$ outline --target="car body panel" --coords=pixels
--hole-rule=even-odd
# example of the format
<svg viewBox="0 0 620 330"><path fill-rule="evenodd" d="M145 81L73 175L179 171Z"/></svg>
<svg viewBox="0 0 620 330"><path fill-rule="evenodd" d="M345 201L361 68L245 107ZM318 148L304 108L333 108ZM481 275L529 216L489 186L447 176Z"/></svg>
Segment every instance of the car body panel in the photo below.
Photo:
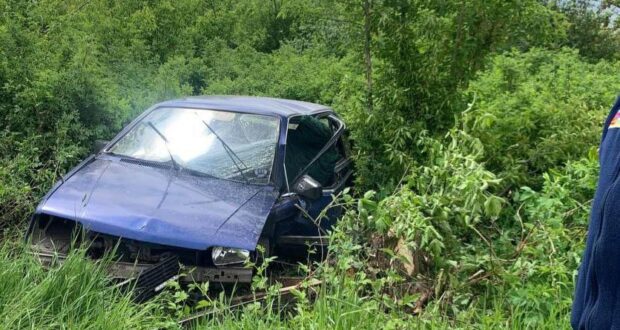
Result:
<svg viewBox="0 0 620 330"><path fill-rule="evenodd" d="M198 108L218 110L225 110L275 116L284 118L299 115L312 115L325 110L330 110L325 106L308 102L292 100L264 97L240 96L195 96L172 100L159 103L154 107L177 107Z"/></svg>
<svg viewBox="0 0 620 330"><path fill-rule="evenodd" d="M38 208L37 212L74 220L88 230L141 241L201 250L214 246L224 246L253 250L257 243L264 224L277 197L275 187L268 185L254 185L181 173L165 167L161 168L126 162L117 157L101 156L76 172L57 188Z"/></svg>

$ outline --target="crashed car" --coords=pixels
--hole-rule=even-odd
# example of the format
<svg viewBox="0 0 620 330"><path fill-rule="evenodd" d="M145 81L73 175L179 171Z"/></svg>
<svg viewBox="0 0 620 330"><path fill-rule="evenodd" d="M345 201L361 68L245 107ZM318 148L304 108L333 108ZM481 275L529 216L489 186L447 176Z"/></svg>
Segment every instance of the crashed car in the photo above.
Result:
<svg viewBox="0 0 620 330"><path fill-rule="evenodd" d="M179 271L178 265L187 266L181 281L250 282L254 271L244 266L245 262L259 259L258 249L268 256L327 244L326 234L343 211L331 205L334 197L352 182L352 165L344 123L331 108L317 104L283 99L233 96L210 96L171 100L154 105L129 124L114 138L70 171L47 193L34 212L27 235L35 253L43 263L61 262L74 245L86 246L88 255L96 260L113 251L114 261L108 266L112 278L131 279L149 272L148 280L160 283Z"/></svg>

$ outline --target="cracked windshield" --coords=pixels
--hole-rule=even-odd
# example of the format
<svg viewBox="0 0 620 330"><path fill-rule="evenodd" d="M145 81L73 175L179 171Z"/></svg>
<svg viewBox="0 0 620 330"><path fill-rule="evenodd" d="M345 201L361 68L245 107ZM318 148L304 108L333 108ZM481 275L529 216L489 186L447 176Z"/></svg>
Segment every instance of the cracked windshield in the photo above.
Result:
<svg viewBox="0 0 620 330"><path fill-rule="evenodd" d="M269 116L221 111L178 108L161 108L153 111L145 117L114 145L108 151L113 154L150 162L168 163L190 173L202 174L218 178L253 183L264 184L269 181L276 147L279 128L277 118Z"/></svg>

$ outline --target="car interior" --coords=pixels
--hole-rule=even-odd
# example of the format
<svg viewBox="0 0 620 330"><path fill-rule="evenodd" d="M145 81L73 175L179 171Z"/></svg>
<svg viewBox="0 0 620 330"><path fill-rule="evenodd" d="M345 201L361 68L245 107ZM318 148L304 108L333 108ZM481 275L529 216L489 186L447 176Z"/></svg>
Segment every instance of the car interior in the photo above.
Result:
<svg viewBox="0 0 620 330"><path fill-rule="evenodd" d="M328 142L333 135L333 130L328 118L316 118L312 116L301 116L290 119L288 130L287 147L285 158L285 163L289 185L292 185L294 180ZM335 167L337 162L343 157L336 144L321 156L308 170L307 174L317 181L324 187L331 186L335 180Z"/></svg>

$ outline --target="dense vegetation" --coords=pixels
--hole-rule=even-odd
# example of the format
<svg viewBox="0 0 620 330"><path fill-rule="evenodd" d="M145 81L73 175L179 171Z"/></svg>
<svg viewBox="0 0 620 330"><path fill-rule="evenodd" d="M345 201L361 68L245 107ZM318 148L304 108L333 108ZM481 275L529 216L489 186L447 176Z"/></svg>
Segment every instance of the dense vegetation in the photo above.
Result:
<svg viewBox="0 0 620 330"><path fill-rule="evenodd" d="M333 250L329 262L312 271L324 284L315 298L299 290L294 308L278 310L276 298L232 312L223 301L203 302L211 308L222 308L216 317L199 321L198 327L253 328L414 328L567 327L574 280L581 255L598 168L596 149L604 117L619 91L620 45L614 1L492 0L364 0L343 2L330 0L188 0L180 1L52 0L38 1L0 0L0 225L6 236L0 254L0 319L10 328L140 328L175 327L174 320L188 313L187 294L174 288L154 301L138 307L108 285L100 267L85 261L76 253L64 267L45 273L12 236L21 234L35 205L56 179L87 154L94 139L108 138L153 102L184 95L217 94L266 95L329 104L347 120L354 141L358 183L355 194L340 197L348 213L331 236ZM266 284L259 277L253 287L262 289Z"/></svg>

